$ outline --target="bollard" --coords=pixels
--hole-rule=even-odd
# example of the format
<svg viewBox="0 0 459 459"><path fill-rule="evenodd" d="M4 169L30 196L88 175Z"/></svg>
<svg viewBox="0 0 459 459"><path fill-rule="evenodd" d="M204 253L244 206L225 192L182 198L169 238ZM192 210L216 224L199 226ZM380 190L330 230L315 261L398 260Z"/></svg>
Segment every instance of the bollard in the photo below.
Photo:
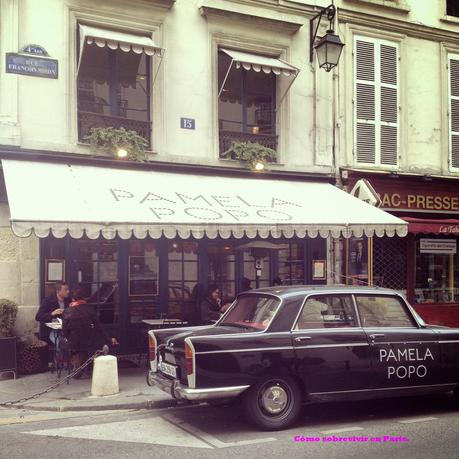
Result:
<svg viewBox="0 0 459 459"><path fill-rule="evenodd" d="M119 390L117 360L116 356L106 355L97 357L94 361L93 370L91 392L92 396L104 396L117 394Z"/></svg>

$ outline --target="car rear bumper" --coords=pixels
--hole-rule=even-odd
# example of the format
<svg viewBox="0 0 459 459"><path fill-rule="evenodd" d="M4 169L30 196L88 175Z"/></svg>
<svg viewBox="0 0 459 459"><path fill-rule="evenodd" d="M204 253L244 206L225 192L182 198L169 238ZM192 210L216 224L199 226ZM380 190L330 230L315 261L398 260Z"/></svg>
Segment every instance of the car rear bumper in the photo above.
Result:
<svg viewBox="0 0 459 459"><path fill-rule="evenodd" d="M236 397L250 387L249 385L196 389L198 388L189 388L183 385L176 379L170 379L158 372L154 372L150 371L148 377L150 385L156 385L165 392L177 399L193 401L209 400L231 398Z"/></svg>

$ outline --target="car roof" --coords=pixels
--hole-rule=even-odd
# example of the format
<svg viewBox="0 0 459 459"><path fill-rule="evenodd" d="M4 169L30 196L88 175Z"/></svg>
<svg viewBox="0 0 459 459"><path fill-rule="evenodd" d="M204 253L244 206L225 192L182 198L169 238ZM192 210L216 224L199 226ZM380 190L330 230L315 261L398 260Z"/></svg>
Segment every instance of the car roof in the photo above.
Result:
<svg viewBox="0 0 459 459"><path fill-rule="evenodd" d="M365 294L397 294L398 292L390 289L373 286L351 286L339 284L332 285L296 285L268 287L250 290L245 292L241 292L241 294L245 294L262 293L274 295L280 297L288 297L302 295L330 293L339 294L356 294L360 293Z"/></svg>

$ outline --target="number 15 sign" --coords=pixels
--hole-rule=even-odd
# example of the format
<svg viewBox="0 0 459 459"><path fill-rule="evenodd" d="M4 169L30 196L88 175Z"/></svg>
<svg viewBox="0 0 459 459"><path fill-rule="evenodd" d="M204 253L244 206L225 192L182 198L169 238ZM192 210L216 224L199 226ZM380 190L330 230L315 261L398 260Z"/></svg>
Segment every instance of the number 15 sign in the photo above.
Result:
<svg viewBox="0 0 459 459"><path fill-rule="evenodd" d="M181 117L180 120L180 126L182 129L186 129L195 130L195 119Z"/></svg>

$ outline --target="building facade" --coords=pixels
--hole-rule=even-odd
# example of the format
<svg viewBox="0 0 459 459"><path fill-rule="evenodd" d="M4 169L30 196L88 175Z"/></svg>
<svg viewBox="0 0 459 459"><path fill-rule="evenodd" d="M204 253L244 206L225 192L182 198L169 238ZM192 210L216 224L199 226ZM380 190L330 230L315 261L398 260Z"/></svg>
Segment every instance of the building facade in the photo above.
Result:
<svg viewBox="0 0 459 459"><path fill-rule="evenodd" d="M397 289L403 292L427 321L449 325L458 325L459 277L457 244L458 236L459 145L457 134L458 111L457 107L459 10L455 1L422 2L408 1L343 1L340 19L346 43L351 46L340 66L340 83L341 101L339 145L342 184L350 191L366 180L381 199L381 207L410 223L407 238L375 238L372 242L372 261L368 274L375 284ZM348 251L347 260L356 258L352 246ZM359 11L351 11L352 5L359 5Z"/></svg>
<svg viewBox="0 0 459 459"><path fill-rule="evenodd" d="M0 117L1 159L119 167L119 160L90 149L86 138L92 128L122 127L137 132L148 144L148 160L144 169L224 176L255 177L230 155L232 142L255 142L277 152L263 176L275 179L334 183L351 191L352 184L372 173L419 176L459 177L455 123L450 116L455 103L455 59L459 22L452 2L417 2L413 0L343 0L335 2L338 10L334 28L346 45L338 67L328 74L309 61L310 19L329 2L305 0L133 0L102 0L96 3L84 0L0 0ZM198 304L207 285L217 283L228 302L242 287L243 277L262 286L271 285L278 276L283 283L376 282L376 238L343 238L296 236L286 238L254 237L271 245L261 257L262 268L256 267L253 251L239 249L253 238L161 237L157 239L54 236L38 237L34 231L26 239L15 236L10 227L10 207L3 177L0 186L0 266L2 295L21 304L17 327L23 334L35 330L34 316L40 299L51 290L56 278L83 285L90 300L98 305L101 321L117 335L127 350L135 348L141 320L165 314L192 322L199 321ZM30 194L41 183L38 176L35 183L23 183ZM56 186L56 204L61 189ZM325 22L318 33L325 33Z"/></svg>
<svg viewBox="0 0 459 459"><path fill-rule="evenodd" d="M211 174L245 174L240 163L224 155L233 141L255 141L278 152L276 160L270 164L270 175L334 182L335 161L332 156L331 102L333 78L315 71L308 59L308 20L315 12L315 6L301 2L253 2L170 0L103 1L99 2L56 0L1 0L0 5L1 36L0 113L0 142L4 159L29 159L52 162L79 161L89 164L96 159L85 139L92 127L133 129L148 142L148 167L185 167ZM142 319L166 315L194 322L199 321L198 305L207 284L218 283L227 302L240 290L243 277L260 286L271 285L278 276L286 283L326 283L327 271L314 278L312 260L328 261L327 238L296 238L266 241L279 246L266 252L258 280L251 250L238 250L244 239L188 239L176 238L113 240L48 236L40 239L35 233L20 239L11 232L7 192L2 182L0 271L2 295L17 301L20 306L17 328L20 333L31 333L36 327L34 316L41 297L51 293L56 278L83 285L87 297L98 306L100 319L129 349ZM257 62L241 63L234 51L263 59L259 67ZM24 191L40 185L38 176L35 183L24 184Z"/></svg>

